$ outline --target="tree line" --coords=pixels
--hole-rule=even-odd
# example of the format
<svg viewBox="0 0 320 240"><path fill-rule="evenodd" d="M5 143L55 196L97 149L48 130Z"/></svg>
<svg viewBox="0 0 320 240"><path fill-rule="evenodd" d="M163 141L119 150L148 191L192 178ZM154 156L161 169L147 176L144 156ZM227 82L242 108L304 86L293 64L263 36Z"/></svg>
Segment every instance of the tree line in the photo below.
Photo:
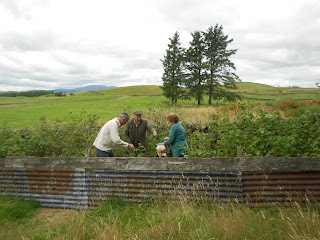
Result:
<svg viewBox="0 0 320 240"><path fill-rule="evenodd" d="M35 91L30 91L14 92L12 91L8 92L4 92L0 93L0 96L11 97L25 96L26 97L36 97L46 95L52 95L53 93L53 91L41 90L37 90Z"/></svg>
<svg viewBox="0 0 320 240"><path fill-rule="evenodd" d="M236 89L235 83L241 79L235 73L236 68L234 64L229 58L236 53L236 49L227 50L228 45L233 42L223 31L223 26L216 24L215 27L210 26L205 32L201 31L196 31L191 33L192 39L188 48L181 47L180 37L179 33L175 32L172 38L169 38L170 42L167 49L164 57L161 61L163 65L164 72L162 76L163 84L162 88L164 96L171 100L172 105L177 103L178 99L186 99L195 98L199 106L203 101L203 95L209 95L208 104L212 104L212 100L224 98L230 100L240 99L240 95L230 91L230 89Z"/></svg>

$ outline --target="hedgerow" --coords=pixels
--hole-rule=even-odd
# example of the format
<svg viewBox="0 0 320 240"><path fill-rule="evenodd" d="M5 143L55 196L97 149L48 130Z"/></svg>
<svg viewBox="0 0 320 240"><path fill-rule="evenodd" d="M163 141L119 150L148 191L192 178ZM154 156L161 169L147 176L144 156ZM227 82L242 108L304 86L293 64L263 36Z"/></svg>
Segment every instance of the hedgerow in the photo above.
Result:
<svg viewBox="0 0 320 240"><path fill-rule="evenodd" d="M183 123L186 130L189 147L188 157L237 157L237 146L243 148L243 157L320 157L320 115L316 113L294 117L283 118L278 112L269 113L261 109L258 115L254 115L249 111L240 111L232 120L226 117L221 119L218 115L214 115L211 120L211 124L205 128L199 128ZM96 115L85 113L78 115L70 115L71 121L62 119L51 122L42 117L41 124L20 130L9 130L5 123L0 128L0 157L13 156L36 156L40 157L51 156L84 156L87 149L91 149L91 156L95 156L94 148L92 144L100 128L98 124ZM159 122L153 124L160 135L156 138L148 134L148 145L146 149L140 148L133 151L127 149L115 148L115 152L116 156L138 157L155 157L156 153L155 148L157 143L162 142L165 136L168 136L170 126ZM123 136L123 126L119 131L122 138Z"/></svg>

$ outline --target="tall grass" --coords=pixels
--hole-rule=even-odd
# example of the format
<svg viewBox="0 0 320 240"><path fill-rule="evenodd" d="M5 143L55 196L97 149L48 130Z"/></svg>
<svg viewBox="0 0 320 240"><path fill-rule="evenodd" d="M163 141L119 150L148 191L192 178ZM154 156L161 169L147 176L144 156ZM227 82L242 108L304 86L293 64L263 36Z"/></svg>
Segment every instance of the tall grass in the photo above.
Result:
<svg viewBox="0 0 320 240"><path fill-rule="evenodd" d="M0 239L5 240L21 239L21 235L22 236L31 231L27 226L34 223L34 218L39 209L39 203L33 200L25 200L21 197L7 196L0 196Z"/></svg>
<svg viewBox="0 0 320 240"><path fill-rule="evenodd" d="M269 206L257 206L232 203L222 203L203 200L199 201L182 198L176 201L168 200L156 200L139 203L125 202L119 199L111 199L101 204L97 209L81 212L65 221L50 225L46 225L40 222L31 221L24 229L28 232L20 235L25 239L139 239L243 239L320 239L320 222L319 213L320 205L308 203L304 205L296 203L288 207L284 207L276 204Z"/></svg>

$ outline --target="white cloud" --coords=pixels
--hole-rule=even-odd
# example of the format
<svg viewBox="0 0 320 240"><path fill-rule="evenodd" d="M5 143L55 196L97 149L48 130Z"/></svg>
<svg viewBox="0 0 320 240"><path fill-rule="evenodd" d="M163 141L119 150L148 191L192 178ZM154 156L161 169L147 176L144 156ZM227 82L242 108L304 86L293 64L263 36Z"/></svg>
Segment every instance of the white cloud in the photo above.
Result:
<svg viewBox="0 0 320 240"><path fill-rule="evenodd" d="M7 90L73 87L95 84L125 86L143 84L156 84L161 85L162 65L160 61L163 57L168 44L175 31L179 32L183 45L187 47L191 38L190 33L196 30L204 31L210 26L222 24L224 32L235 40L230 47L239 50L232 58L237 68L237 73L242 80L273 85L297 85L303 87L315 87L315 83L320 81L320 74L318 68L320 61L320 14L320 3L316 0L286 0L278 1L274 0L262 1L245 0L241 1L204 0L196 1L189 0L161 1L149 0L131 1L127 0L117 1L93 0L28 0L1 0L0 5L0 90Z"/></svg>

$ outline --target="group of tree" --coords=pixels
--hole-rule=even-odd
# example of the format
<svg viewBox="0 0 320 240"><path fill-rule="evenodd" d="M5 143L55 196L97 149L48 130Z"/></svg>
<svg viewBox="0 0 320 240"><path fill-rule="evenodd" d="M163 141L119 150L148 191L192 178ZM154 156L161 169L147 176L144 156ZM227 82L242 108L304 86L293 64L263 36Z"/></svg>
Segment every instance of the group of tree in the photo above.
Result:
<svg viewBox="0 0 320 240"><path fill-rule="evenodd" d="M188 48L181 47L180 37L179 33L175 32L172 38L169 38L170 42L165 56L161 61L163 65L164 72L162 77L163 83L162 89L165 97L171 100L172 105L177 103L178 99L182 99L195 98L200 105L203 100L203 97L206 93L209 97L208 104L211 104L213 99L218 99L225 98L229 100L234 100L241 97L239 95L228 90L232 89L236 89L235 83L241 79L235 74L236 67L229 58L238 51L234 49L231 50L227 49L228 45L233 42L233 39L228 39L228 35L224 34L222 26L217 24L215 27L210 26L205 32L197 31L191 33L192 39Z"/></svg>
<svg viewBox="0 0 320 240"><path fill-rule="evenodd" d="M2 92L1 91L0 96L13 97L23 96L28 97L36 97L46 95L52 95L53 93L53 91L41 90L37 90L33 91L28 91L14 92L16 91Z"/></svg>

